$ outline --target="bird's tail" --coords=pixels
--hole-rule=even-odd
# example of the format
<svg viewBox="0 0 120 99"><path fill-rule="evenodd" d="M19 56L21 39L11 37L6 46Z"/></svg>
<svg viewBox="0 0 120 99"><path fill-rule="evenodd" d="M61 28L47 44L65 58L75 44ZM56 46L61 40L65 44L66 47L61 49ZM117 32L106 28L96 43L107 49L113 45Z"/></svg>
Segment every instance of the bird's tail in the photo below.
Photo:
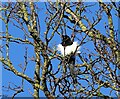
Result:
<svg viewBox="0 0 120 99"><path fill-rule="evenodd" d="M72 64L70 64L69 67L70 70L70 74L72 78L74 84L78 83L77 82L77 76L75 68L76 67Z"/></svg>
<svg viewBox="0 0 120 99"><path fill-rule="evenodd" d="M76 84L77 82L77 75L75 67L75 57L73 56L71 56L69 62L69 66L70 74L73 80L73 83Z"/></svg>

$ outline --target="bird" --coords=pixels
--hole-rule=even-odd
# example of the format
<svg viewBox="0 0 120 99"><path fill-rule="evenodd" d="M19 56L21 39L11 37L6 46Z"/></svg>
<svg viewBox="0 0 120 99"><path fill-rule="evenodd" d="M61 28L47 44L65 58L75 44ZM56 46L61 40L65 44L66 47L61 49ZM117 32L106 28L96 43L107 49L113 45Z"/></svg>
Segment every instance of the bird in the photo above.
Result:
<svg viewBox="0 0 120 99"><path fill-rule="evenodd" d="M57 46L57 50L60 51L63 56L70 55L71 53L75 53L75 55L79 54L80 53L79 49L81 48L79 46L78 48L78 43L76 40L75 42L71 41L70 37L67 35L63 35L62 38L62 43ZM76 54L75 52L76 50Z"/></svg>
<svg viewBox="0 0 120 99"><path fill-rule="evenodd" d="M58 44L57 49L59 51L60 51L63 57L67 57L67 59L64 60L69 64L70 73L72 77L73 81L73 83L77 83L77 81L75 71L75 56L80 53L80 46L78 46L78 42L76 40L74 43L68 35L62 35L62 40L61 44ZM70 57L68 59L67 55L68 56Z"/></svg>

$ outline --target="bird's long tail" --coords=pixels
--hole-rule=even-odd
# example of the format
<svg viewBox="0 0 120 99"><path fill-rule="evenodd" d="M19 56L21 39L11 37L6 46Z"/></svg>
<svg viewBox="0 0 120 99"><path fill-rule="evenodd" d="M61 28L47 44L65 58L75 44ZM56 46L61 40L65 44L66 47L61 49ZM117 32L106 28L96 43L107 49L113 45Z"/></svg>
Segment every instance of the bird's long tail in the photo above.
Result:
<svg viewBox="0 0 120 99"><path fill-rule="evenodd" d="M77 75L75 69L75 68L71 63L70 65L70 74L73 80L73 83L76 84L77 82Z"/></svg>
<svg viewBox="0 0 120 99"><path fill-rule="evenodd" d="M69 63L70 74L73 80L73 83L76 84L77 82L77 75L75 67L75 57L71 57L70 64Z"/></svg>

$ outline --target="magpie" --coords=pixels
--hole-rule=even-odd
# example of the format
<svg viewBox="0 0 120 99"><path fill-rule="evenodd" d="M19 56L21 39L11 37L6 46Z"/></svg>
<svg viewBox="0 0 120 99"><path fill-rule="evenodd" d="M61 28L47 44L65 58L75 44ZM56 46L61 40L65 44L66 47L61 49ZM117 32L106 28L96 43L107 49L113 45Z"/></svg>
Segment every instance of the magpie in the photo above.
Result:
<svg viewBox="0 0 120 99"><path fill-rule="evenodd" d="M73 83L77 83L77 80L75 72L75 66L74 68L75 64L75 56L80 53L79 49L81 48L79 47L78 46L78 42L73 42L69 36L67 35L62 35L62 40L61 45L60 43L57 47L57 50L61 52L61 54L65 57L66 57L68 58L64 60L67 62L70 69L70 73L72 77L73 81Z"/></svg>
<svg viewBox="0 0 120 99"><path fill-rule="evenodd" d="M75 42L71 41L70 37L67 35L62 35L62 43L57 46L57 50L60 51L63 56L70 55L72 52L73 54L74 52L75 56L80 53L79 49L81 48L79 46L78 48L78 43L76 40ZM76 50L76 53L75 52Z"/></svg>

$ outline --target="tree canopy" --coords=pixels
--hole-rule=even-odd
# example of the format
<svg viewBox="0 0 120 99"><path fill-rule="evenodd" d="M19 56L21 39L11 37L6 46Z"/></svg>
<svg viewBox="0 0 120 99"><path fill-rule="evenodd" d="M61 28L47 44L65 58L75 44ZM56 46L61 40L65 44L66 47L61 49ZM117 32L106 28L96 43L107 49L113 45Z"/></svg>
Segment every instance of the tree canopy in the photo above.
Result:
<svg viewBox="0 0 120 99"><path fill-rule="evenodd" d="M119 35L120 37L119 22L120 17L119 2L102 2L102 0L98 0L98 2L59 2L61 1L53 2L4 2L2 3L0 9L1 16L0 17L0 21L2 21L2 31L0 31L0 39L2 40L2 44L0 46L0 50L2 54L0 57L0 61L4 70L3 77L3 83L9 70L15 78L10 81L6 82L7 85L3 85L3 89L9 90L12 94L12 95L8 97L16 97L19 95L21 95L27 91L32 95L32 97L38 98L44 96L49 98L62 97L66 98L75 97L119 97L120 87L120 76L119 72L120 66L120 44ZM80 54L76 57L76 61L75 66L77 77L77 84L73 83L72 77L69 68L69 64L65 62L65 57L61 55L57 49L57 45L61 42L62 35L66 35L65 34L70 36L73 40L78 42L80 49ZM25 88L28 84L33 88L29 90L29 87ZM19 82L15 83L13 81L19 79ZM65 68L66 69L65 76L64 73ZM68 59L71 56L67 56ZM3 90L3 95L5 95L4 92ZM41 92L45 95L40 94Z"/></svg>

